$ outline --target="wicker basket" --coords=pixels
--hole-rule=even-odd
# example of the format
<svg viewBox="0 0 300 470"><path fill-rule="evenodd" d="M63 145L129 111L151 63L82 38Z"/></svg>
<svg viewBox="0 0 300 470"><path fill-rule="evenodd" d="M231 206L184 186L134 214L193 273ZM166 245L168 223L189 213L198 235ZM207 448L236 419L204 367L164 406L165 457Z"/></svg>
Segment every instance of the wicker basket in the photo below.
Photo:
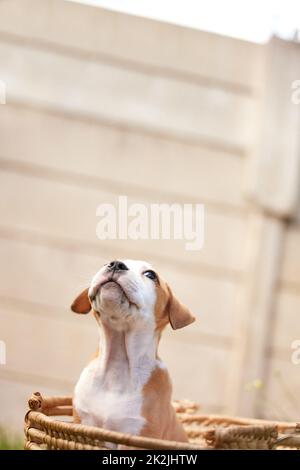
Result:
<svg viewBox="0 0 300 470"><path fill-rule="evenodd" d="M84 425L72 423L72 397L57 397L43 398L40 393L36 392L31 397L28 402L30 408L25 417L25 449L34 450L53 450L57 449L70 450L104 450L111 449L111 443L138 449L178 450L183 449L270 449L286 448L300 449L300 424L235 418L225 416L201 415L197 414L198 406L192 402L184 401L173 402L178 418L183 424L189 438L189 444L135 436Z"/></svg>

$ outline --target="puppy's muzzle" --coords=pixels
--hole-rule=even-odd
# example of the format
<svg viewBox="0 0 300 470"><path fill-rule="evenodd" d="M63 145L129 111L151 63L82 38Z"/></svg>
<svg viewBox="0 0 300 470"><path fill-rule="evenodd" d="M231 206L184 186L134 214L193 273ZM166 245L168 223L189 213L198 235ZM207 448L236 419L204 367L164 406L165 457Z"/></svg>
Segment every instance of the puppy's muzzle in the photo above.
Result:
<svg viewBox="0 0 300 470"><path fill-rule="evenodd" d="M98 293L102 285L107 283L111 281L117 281L114 277L115 274L119 274L124 273L130 269L126 266L126 264L121 261L117 260L113 260L106 266L105 273L109 276L105 279L104 283L103 281L96 285L91 287L88 294L89 298L91 302L94 300Z"/></svg>

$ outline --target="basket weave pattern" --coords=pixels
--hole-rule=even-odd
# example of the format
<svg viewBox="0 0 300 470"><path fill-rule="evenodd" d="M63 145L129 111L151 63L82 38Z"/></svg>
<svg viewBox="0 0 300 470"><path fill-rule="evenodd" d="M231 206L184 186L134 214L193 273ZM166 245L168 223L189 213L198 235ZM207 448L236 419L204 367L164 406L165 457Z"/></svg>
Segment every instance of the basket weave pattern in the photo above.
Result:
<svg viewBox="0 0 300 470"><path fill-rule="evenodd" d="M300 448L300 425L294 423L274 422L214 415L201 415L197 413L198 409L197 405L188 401L178 401L173 403L179 420L182 422L189 439L189 443L183 443L150 438L139 437L95 427L72 423L71 418L73 413L71 397L42 397L37 391L28 399L29 409L25 417L25 449L32 450L107 450L116 444L138 449L150 449L169 450L192 449L255 449Z"/></svg>

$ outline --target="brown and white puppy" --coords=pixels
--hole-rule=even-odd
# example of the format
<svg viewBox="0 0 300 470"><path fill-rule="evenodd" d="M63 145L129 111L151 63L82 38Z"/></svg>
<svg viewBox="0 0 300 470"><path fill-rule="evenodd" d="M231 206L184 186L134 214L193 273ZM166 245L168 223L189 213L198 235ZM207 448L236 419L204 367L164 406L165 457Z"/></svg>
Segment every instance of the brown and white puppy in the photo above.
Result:
<svg viewBox="0 0 300 470"><path fill-rule="evenodd" d="M196 320L189 310L178 301L165 281L145 261L126 260L111 262L100 269L93 279L90 287L82 292L74 301L71 307L75 313L87 313L92 309L99 326L100 336L99 352L83 371L75 389L73 402L76 422L96 426L130 434L186 442L187 438L181 424L177 421L175 412L171 403L172 386L168 372L157 354L158 345L162 331L169 322L173 329L183 328Z"/></svg>

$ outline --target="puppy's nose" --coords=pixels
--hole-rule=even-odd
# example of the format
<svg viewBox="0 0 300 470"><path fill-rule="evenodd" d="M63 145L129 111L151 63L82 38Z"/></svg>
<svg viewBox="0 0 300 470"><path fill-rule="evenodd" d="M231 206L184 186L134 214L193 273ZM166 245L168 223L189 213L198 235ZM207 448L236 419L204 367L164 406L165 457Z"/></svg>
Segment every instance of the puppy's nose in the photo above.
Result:
<svg viewBox="0 0 300 470"><path fill-rule="evenodd" d="M130 269L125 265L126 264L120 261L116 260L115 261L111 261L108 265L108 270L116 272L117 271L124 271Z"/></svg>

